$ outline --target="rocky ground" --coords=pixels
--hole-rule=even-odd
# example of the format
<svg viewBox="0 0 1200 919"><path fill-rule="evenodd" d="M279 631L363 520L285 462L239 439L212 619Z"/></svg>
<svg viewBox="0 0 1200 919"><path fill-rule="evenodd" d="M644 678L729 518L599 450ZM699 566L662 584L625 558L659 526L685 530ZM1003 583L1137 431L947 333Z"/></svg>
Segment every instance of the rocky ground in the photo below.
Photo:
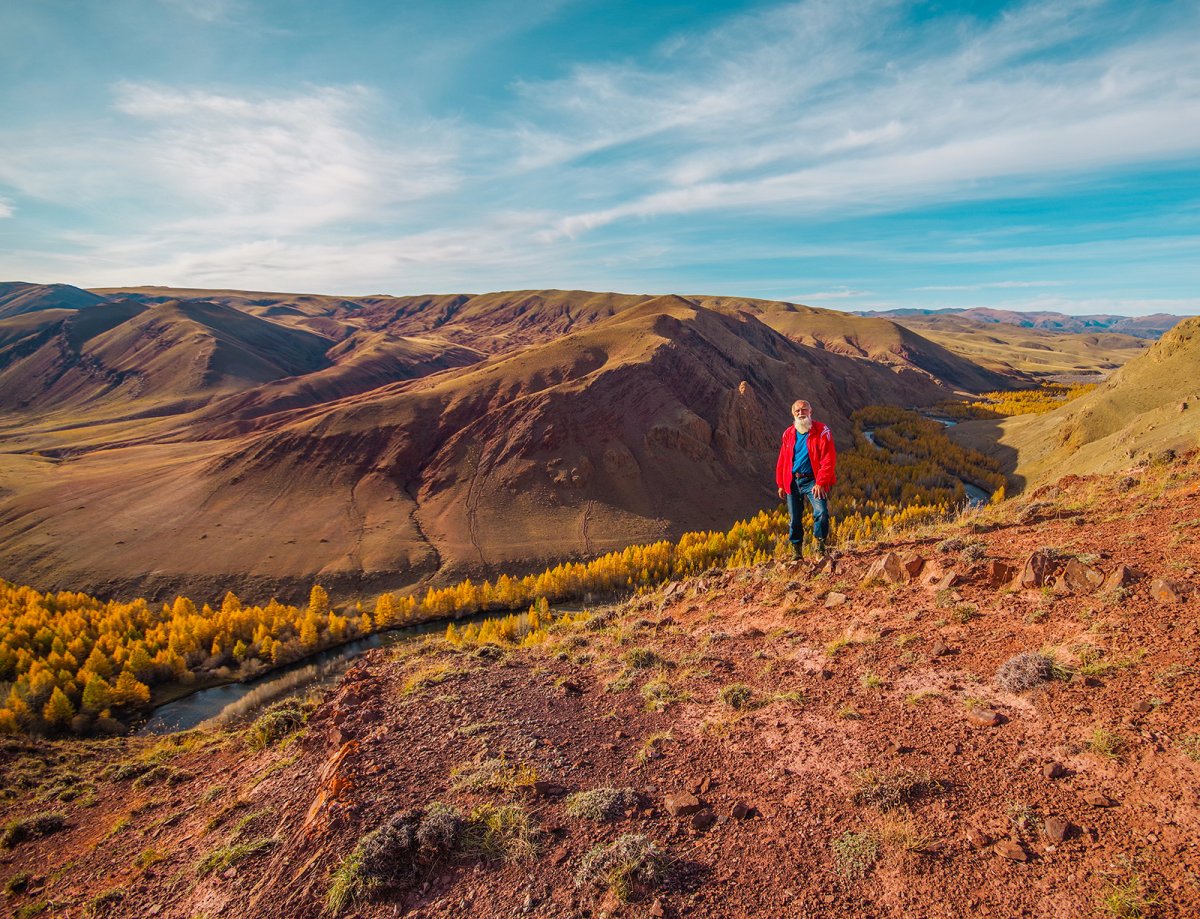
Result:
<svg viewBox="0 0 1200 919"><path fill-rule="evenodd" d="M79 743L10 741L2 754L0 881L12 915L316 917L333 889L345 916L676 916L1187 916L1200 914L1200 574L1200 458L1193 455L1105 478L1069 479L1008 504L905 539L841 554L832 565L776 563L679 582L552 633L532 648L453 647L440 640L367 654L312 711L286 707L248 731Z"/></svg>

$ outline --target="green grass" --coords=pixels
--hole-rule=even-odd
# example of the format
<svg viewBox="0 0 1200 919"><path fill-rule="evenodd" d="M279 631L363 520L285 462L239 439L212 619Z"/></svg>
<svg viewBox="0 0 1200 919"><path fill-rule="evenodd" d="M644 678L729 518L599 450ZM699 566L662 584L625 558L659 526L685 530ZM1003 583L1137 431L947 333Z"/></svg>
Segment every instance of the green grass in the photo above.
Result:
<svg viewBox="0 0 1200 919"><path fill-rule="evenodd" d="M1139 875L1135 874L1123 883L1110 882L1107 888L1100 896L1097 904L1101 912L1116 919L1140 919L1151 916L1158 900L1147 891L1144 883Z"/></svg>
<svg viewBox="0 0 1200 919"><path fill-rule="evenodd" d="M848 879L860 879L872 870L879 857L879 840L873 834L865 831L861 833L846 832L831 844L835 870L842 876Z"/></svg>
<svg viewBox="0 0 1200 919"><path fill-rule="evenodd" d="M519 804L496 805L491 803L484 803L475 808L471 813L464 837L464 849L469 853L479 855L489 860L512 863L527 863L533 861L540 842L541 832L531 815Z"/></svg>
<svg viewBox="0 0 1200 919"><path fill-rule="evenodd" d="M874 673L868 671L861 676L860 683L864 689L872 690L881 689L884 684L883 678Z"/></svg>
<svg viewBox="0 0 1200 919"><path fill-rule="evenodd" d="M736 683L722 687L717 694L718 700L736 710L741 710L749 707L753 698L753 689L746 684Z"/></svg>
<svg viewBox="0 0 1200 919"><path fill-rule="evenodd" d="M477 763L472 763L456 767L451 773L451 788L456 791L489 791L512 794L523 788L533 785L539 779L535 766L524 763L511 763L502 758L498 759L493 758Z"/></svg>
<svg viewBox="0 0 1200 919"><path fill-rule="evenodd" d="M1107 759L1115 760L1120 758L1126 745L1124 738L1114 732L1101 728L1096 728L1087 742L1087 748L1092 752Z"/></svg>
<svg viewBox="0 0 1200 919"><path fill-rule="evenodd" d="M210 853L197 864L196 871L201 878L214 873L220 873L250 857L275 847L280 841L275 838L260 838L240 843L223 846Z"/></svg>

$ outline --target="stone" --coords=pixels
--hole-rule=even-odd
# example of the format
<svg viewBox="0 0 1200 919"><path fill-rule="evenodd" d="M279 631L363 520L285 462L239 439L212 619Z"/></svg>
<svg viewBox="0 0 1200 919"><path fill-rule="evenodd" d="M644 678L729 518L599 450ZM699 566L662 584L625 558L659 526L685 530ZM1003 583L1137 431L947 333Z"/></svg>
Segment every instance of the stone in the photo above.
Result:
<svg viewBox="0 0 1200 919"><path fill-rule="evenodd" d="M1108 808L1116 806L1117 802L1113 799L1099 792L1089 792L1084 795L1084 801L1091 806L1102 808Z"/></svg>
<svg viewBox="0 0 1200 919"><path fill-rule="evenodd" d="M911 556L902 563L903 570L909 579L914 579L918 578L926 564L924 559L917 556Z"/></svg>
<svg viewBox="0 0 1200 919"><path fill-rule="evenodd" d="M1105 579L1103 586L1105 590L1111 590L1128 587L1141 577L1141 573L1125 565L1118 565Z"/></svg>
<svg viewBox="0 0 1200 919"><path fill-rule="evenodd" d="M670 815L676 817L691 815L701 810L703 806L696 796L687 792L680 792L666 796L664 806Z"/></svg>
<svg viewBox="0 0 1200 919"><path fill-rule="evenodd" d="M937 641L932 646L930 650L931 657L940 657L945 656L951 653L950 647L942 641Z"/></svg>
<svg viewBox="0 0 1200 919"><path fill-rule="evenodd" d="M989 845L992 841L991 837L977 827L969 824L965 830L965 834L968 841L974 848L984 848Z"/></svg>
<svg viewBox="0 0 1200 919"><path fill-rule="evenodd" d="M231 879L237 876L237 871L236 867L230 867L224 871L222 876L227 879Z"/></svg>
<svg viewBox="0 0 1200 919"><path fill-rule="evenodd" d="M1178 582L1160 578L1152 581L1149 586L1149 592L1151 597L1161 603L1178 603L1183 601L1187 593L1186 587Z"/></svg>
<svg viewBox="0 0 1200 919"><path fill-rule="evenodd" d="M1019 843L1012 840L1005 840L1000 842L995 846L995 850L998 855L1011 861L1024 862L1028 861L1029 856L1025 849Z"/></svg>
<svg viewBox="0 0 1200 919"><path fill-rule="evenodd" d="M968 712L967 719L970 724L979 727L995 727L1000 725L1003 720L1001 715L997 712L993 710L984 708L973 708Z"/></svg>
<svg viewBox="0 0 1200 919"><path fill-rule="evenodd" d="M566 794L567 790L564 786L552 782L541 780L536 780L531 787L531 791L535 797L550 799L561 797Z"/></svg>
<svg viewBox="0 0 1200 919"><path fill-rule="evenodd" d="M1073 826L1065 819L1055 816L1046 818L1043 831L1046 838L1050 843L1055 844L1063 842L1067 838Z"/></svg>
<svg viewBox="0 0 1200 919"><path fill-rule="evenodd" d="M874 561L868 569L863 581L864 585L883 583L884 584L900 584L907 580L908 575L900 558L896 553L889 551Z"/></svg>
<svg viewBox="0 0 1200 919"><path fill-rule="evenodd" d="M1066 771L1062 764L1054 762L1043 765L1042 770L1043 776L1048 779L1058 779L1065 775Z"/></svg>
<svg viewBox="0 0 1200 919"><path fill-rule="evenodd" d="M826 595L825 604L825 608L834 608L846 604L847 598L845 594L833 591L831 591Z"/></svg>
<svg viewBox="0 0 1200 919"><path fill-rule="evenodd" d="M711 776L705 776L699 783L697 789L697 794L705 794L710 790L713 785L713 781Z"/></svg>
<svg viewBox="0 0 1200 919"><path fill-rule="evenodd" d="M931 585L935 591L950 590L964 582L962 578L955 570L949 570L938 580Z"/></svg>
<svg viewBox="0 0 1200 919"><path fill-rule="evenodd" d="M1018 572L1016 567L1004 561L993 559L987 564L986 575L988 584L993 587L1000 587L1012 581L1016 576Z"/></svg>
<svg viewBox="0 0 1200 919"><path fill-rule="evenodd" d="M583 688L571 681L563 681L559 686L560 691L563 695L572 696L578 696L583 694Z"/></svg>
<svg viewBox="0 0 1200 919"><path fill-rule="evenodd" d="M1074 672L1068 681L1070 685L1089 687L1095 687L1100 685L1099 680L1095 677L1089 675L1085 675L1078 672Z"/></svg>
<svg viewBox="0 0 1200 919"><path fill-rule="evenodd" d="M1134 705L1134 713L1144 714L1152 712L1154 710L1154 706L1150 702L1143 700Z"/></svg>
<svg viewBox="0 0 1200 919"><path fill-rule="evenodd" d="M752 808L744 802L739 801L732 806L730 815L733 819L740 820L744 820L749 818L752 812Z"/></svg>
<svg viewBox="0 0 1200 919"><path fill-rule="evenodd" d="M1072 592L1078 594L1092 593L1103 585L1105 579L1103 573L1073 558L1067 564L1061 576L1062 583Z"/></svg>
<svg viewBox="0 0 1200 919"><path fill-rule="evenodd" d="M648 915L654 919L663 919L666 914L660 899L656 898L651 904L648 909Z"/></svg>
<svg viewBox="0 0 1200 919"><path fill-rule="evenodd" d="M716 820L715 814L710 809L703 809L691 815L691 825L694 830L702 832L711 827Z"/></svg>
<svg viewBox="0 0 1200 919"><path fill-rule="evenodd" d="M1038 549L1029 557L1017 579L1018 586L1026 589L1037 588L1047 585L1063 566L1062 560L1054 551L1045 549Z"/></svg>

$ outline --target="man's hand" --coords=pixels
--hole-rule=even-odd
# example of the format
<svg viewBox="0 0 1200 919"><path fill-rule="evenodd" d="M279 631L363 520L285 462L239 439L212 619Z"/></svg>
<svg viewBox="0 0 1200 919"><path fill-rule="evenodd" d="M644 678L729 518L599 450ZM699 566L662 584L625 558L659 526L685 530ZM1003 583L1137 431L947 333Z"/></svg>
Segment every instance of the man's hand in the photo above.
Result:
<svg viewBox="0 0 1200 919"><path fill-rule="evenodd" d="M778 497L782 500L786 500L788 492L783 488L777 488Z"/></svg>
<svg viewBox="0 0 1200 919"><path fill-rule="evenodd" d="M828 491L819 486L814 484L814 485L811 491L812 495L819 500L825 499L828 495Z"/></svg>

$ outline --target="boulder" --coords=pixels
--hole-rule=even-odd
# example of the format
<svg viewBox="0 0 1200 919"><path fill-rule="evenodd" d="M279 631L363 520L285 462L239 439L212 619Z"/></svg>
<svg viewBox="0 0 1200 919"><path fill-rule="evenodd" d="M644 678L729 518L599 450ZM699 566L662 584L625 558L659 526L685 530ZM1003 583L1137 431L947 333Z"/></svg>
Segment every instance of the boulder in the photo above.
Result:
<svg viewBox="0 0 1200 919"><path fill-rule="evenodd" d="M674 817L687 816L694 814L702 810L703 806L699 799L689 792L680 792L666 796L664 805L669 814Z"/></svg>
<svg viewBox="0 0 1200 919"><path fill-rule="evenodd" d="M1028 854L1021 844L1012 840L1005 840L1000 842L994 847L997 854L1006 859L1019 862L1025 862L1029 858Z"/></svg>
<svg viewBox="0 0 1200 919"><path fill-rule="evenodd" d="M1012 581L1018 573L1016 566L1002 560L994 559L987 564L986 575L988 584L993 587L1000 587Z"/></svg>
<svg viewBox="0 0 1200 919"><path fill-rule="evenodd" d="M1051 816L1045 820L1043 832L1046 838L1050 843L1055 844L1063 842L1069 834L1072 828L1070 822L1062 818L1055 816Z"/></svg>
<svg viewBox="0 0 1200 919"><path fill-rule="evenodd" d="M1017 579L1017 586L1027 589L1037 588L1047 585L1064 566L1062 559L1051 549L1039 549L1033 552L1025 564Z"/></svg>
<svg viewBox="0 0 1200 919"><path fill-rule="evenodd" d="M864 578L863 585L878 584L897 584L905 582L908 576L900 557L894 552L887 552L872 563Z"/></svg>
<svg viewBox="0 0 1200 919"><path fill-rule="evenodd" d="M1187 595L1187 587L1179 582L1166 579L1159 578L1152 581L1149 586L1149 592L1151 597L1161 603L1181 603Z"/></svg>
<svg viewBox="0 0 1200 919"><path fill-rule="evenodd" d="M906 575L910 580L918 578L926 564L925 560L918 556L909 556L903 563L903 568Z"/></svg>
<svg viewBox="0 0 1200 919"><path fill-rule="evenodd" d="M970 724L979 727L995 727L1000 725L1003 720L1000 714L993 710L985 708L973 708L968 713L967 719Z"/></svg>
<svg viewBox="0 0 1200 919"><path fill-rule="evenodd" d="M846 603L847 597L845 594L833 591L831 591L826 595L825 604L825 608L832 608L840 606Z"/></svg>
<svg viewBox="0 0 1200 919"><path fill-rule="evenodd" d="M1141 577L1141 573L1132 568L1122 564L1117 566L1105 579L1103 584L1104 590L1111 590L1128 587Z"/></svg>
<svg viewBox="0 0 1200 919"><path fill-rule="evenodd" d="M1072 593L1081 594L1092 593L1103 585L1105 579L1103 573L1073 558L1067 564L1061 576L1061 581Z"/></svg>

